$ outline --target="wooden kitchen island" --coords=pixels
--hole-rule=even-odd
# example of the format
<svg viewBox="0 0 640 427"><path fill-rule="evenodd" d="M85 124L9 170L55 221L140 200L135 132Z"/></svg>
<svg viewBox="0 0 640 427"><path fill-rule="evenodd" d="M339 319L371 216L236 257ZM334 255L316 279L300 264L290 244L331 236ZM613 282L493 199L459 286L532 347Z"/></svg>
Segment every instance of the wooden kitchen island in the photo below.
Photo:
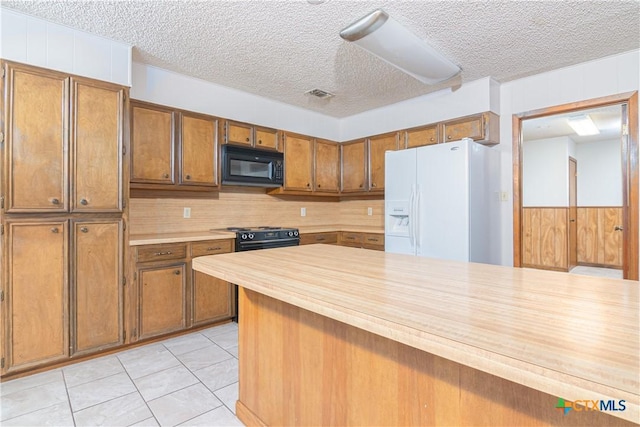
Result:
<svg viewBox="0 0 640 427"><path fill-rule="evenodd" d="M329 245L310 245L194 258L193 269L240 285L239 356L239 397L236 415L247 425L453 425L517 426L524 425L632 425L640 420L639 307L638 282L596 278L552 272L437 260ZM557 409L561 397L572 410ZM603 401L605 411L593 410L596 401Z"/></svg>

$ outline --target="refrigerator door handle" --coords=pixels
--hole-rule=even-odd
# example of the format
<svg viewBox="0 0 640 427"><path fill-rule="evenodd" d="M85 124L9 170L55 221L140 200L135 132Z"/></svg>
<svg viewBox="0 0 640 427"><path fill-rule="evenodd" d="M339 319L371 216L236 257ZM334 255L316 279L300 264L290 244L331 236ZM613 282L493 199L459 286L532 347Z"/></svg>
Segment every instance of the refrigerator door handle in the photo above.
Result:
<svg viewBox="0 0 640 427"><path fill-rule="evenodd" d="M415 188L416 187L412 186L409 204L409 235L410 243L412 251L415 251L415 244L414 223L414 219L415 221L414 214L415 192Z"/></svg>
<svg viewBox="0 0 640 427"><path fill-rule="evenodd" d="M421 203L420 196L420 186L418 185L416 186L415 207L415 214L414 212L415 224L414 231L415 235L414 239L416 243L416 252L419 254L421 244L420 239L421 241L420 230L420 201Z"/></svg>

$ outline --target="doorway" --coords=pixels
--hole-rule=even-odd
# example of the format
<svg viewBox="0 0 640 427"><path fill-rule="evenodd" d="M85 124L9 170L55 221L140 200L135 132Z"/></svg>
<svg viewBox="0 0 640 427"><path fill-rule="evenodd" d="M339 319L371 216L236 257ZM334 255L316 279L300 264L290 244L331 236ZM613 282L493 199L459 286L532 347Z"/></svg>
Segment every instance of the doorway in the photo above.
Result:
<svg viewBox="0 0 640 427"><path fill-rule="evenodd" d="M629 93L527 112L513 116L514 228L514 266L540 268L567 271L574 265L598 267L608 266L617 252L619 266L612 268L621 268L624 278L638 281L638 92ZM619 195L614 203L593 202L594 197L586 191L594 186L579 184L589 177L581 175L580 157L575 155L577 142L592 141L578 136L569 138L564 158L555 162L565 171L562 175L559 168L554 175L551 166L545 166L550 173L540 176L540 181L549 180L549 175L564 176L565 186L549 187L545 190L525 188L525 183L532 183L531 174L532 166L523 162L527 152L532 150L530 145L525 146L524 130L538 119L567 121L569 116L584 115L585 110L618 110L617 140L611 142L617 145L617 189ZM603 241L603 232L607 243L605 262L603 256L590 259L594 252L591 243ZM553 192L549 189L563 189L564 194L556 195L555 202L539 198ZM590 240L584 237L589 233L600 234ZM585 162L581 170L589 171L589 162ZM546 143L557 152L560 146ZM619 251L612 246L614 242L619 242ZM601 165L601 171L612 169Z"/></svg>

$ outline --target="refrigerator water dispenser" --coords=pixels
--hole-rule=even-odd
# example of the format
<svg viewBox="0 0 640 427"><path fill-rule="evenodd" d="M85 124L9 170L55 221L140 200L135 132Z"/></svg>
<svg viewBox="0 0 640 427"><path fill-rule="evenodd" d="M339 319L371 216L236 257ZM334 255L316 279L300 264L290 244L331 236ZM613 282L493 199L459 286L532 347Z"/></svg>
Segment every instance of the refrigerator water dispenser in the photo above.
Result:
<svg viewBox="0 0 640 427"><path fill-rule="evenodd" d="M405 201L399 202L390 202L386 202L385 213L386 220L385 229L387 235L403 236L409 236L409 228L410 214L409 203Z"/></svg>

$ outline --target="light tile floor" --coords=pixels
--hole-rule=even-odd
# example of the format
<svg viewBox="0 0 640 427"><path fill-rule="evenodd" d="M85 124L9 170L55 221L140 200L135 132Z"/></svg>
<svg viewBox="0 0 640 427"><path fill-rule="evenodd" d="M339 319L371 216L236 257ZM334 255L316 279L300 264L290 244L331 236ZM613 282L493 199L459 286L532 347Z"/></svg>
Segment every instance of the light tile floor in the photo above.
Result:
<svg viewBox="0 0 640 427"><path fill-rule="evenodd" d="M243 426L235 415L235 403L238 397L237 323L230 323L218 326L42 373L0 383L0 426L167 426Z"/></svg>

